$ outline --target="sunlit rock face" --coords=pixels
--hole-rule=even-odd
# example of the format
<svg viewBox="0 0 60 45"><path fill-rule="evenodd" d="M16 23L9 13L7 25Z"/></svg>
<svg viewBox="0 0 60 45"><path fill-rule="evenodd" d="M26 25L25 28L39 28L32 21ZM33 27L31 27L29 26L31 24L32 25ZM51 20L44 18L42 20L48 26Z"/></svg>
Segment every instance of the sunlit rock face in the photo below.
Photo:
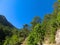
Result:
<svg viewBox="0 0 60 45"><path fill-rule="evenodd" d="M55 40L56 41L56 45L60 45L60 29L58 29L56 33Z"/></svg>
<svg viewBox="0 0 60 45"><path fill-rule="evenodd" d="M54 44L42 44L45 45L56 45Z"/></svg>

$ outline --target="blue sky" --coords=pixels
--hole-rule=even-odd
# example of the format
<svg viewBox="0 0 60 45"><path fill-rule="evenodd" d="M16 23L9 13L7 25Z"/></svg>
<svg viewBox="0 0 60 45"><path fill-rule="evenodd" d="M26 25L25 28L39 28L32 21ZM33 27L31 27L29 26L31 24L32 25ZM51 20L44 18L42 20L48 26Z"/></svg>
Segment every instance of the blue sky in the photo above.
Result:
<svg viewBox="0 0 60 45"><path fill-rule="evenodd" d="M15 27L20 28L24 25L22 24L27 24L25 23L30 24L31 20L32 22L33 17L38 16L42 17L41 18L45 17L43 16L48 13L52 13L53 9L53 5L55 1L56 3L56 0L0 0L0 14L4 15L10 23L12 23Z"/></svg>

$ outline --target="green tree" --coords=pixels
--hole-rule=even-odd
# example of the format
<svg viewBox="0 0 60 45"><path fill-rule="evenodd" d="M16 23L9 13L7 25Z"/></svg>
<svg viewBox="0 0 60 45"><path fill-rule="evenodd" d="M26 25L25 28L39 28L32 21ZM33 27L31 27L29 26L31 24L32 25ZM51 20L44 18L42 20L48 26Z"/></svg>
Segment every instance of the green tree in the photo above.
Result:
<svg viewBox="0 0 60 45"><path fill-rule="evenodd" d="M32 21L31 24L32 24L32 28L33 28L37 25L35 24L41 23L41 18L39 16L35 16Z"/></svg>
<svg viewBox="0 0 60 45"><path fill-rule="evenodd" d="M26 44L31 45L37 45L37 44L39 41L41 45L42 45L42 41L44 40L44 32L45 34L44 30L41 29L41 24L37 24L31 32L31 33L28 37L28 42L27 40L28 43Z"/></svg>

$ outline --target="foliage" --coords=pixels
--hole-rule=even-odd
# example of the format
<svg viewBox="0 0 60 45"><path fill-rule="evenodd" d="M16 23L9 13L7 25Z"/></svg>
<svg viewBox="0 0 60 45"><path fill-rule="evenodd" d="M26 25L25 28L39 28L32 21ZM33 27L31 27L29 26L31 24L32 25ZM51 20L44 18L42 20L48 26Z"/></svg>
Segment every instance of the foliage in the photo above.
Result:
<svg viewBox="0 0 60 45"><path fill-rule="evenodd" d="M6 40L4 44L5 45L15 45L19 40L17 39L19 39L17 35L12 35L12 37L10 38L6 38Z"/></svg>
<svg viewBox="0 0 60 45"><path fill-rule="evenodd" d="M41 25L39 24L37 24L34 28L31 33L28 37L28 45L38 45L36 44L40 41L41 44L42 40L44 40L44 32L45 34L44 30L41 30Z"/></svg>
<svg viewBox="0 0 60 45"><path fill-rule="evenodd" d="M41 20L39 16L35 16L31 23L32 24L32 28L34 28L36 24L41 23Z"/></svg>

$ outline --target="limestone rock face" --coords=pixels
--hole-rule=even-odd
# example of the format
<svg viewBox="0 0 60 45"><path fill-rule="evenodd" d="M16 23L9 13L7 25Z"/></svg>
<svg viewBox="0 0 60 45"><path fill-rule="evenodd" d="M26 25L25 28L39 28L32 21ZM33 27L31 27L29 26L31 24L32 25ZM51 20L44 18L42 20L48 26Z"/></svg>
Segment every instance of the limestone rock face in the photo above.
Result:
<svg viewBox="0 0 60 45"><path fill-rule="evenodd" d="M55 40L56 41L56 45L60 45L60 29L58 29L56 33Z"/></svg>

